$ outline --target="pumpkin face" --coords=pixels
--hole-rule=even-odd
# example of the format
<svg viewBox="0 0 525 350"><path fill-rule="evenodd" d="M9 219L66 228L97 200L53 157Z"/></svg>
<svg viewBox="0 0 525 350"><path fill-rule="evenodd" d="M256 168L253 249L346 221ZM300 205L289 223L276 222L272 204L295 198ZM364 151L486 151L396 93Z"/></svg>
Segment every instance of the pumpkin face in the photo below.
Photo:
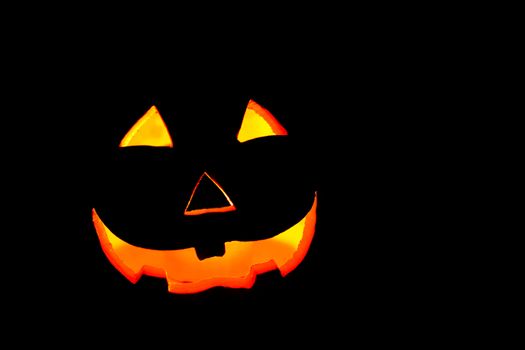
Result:
<svg viewBox="0 0 525 350"><path fill-rule="evenodd" d="M197 293L214 287L251 288L258 274L278 269L283 277L296 268L306 256L315 232L317 199L316 191L306 175L308 165L290 140L287 131L268 110L251 100L247 104L237 135L203 155L177 149L177 143L158 109L154 105L134 124L121 140L110 169L99 169L105 185L99 192L104 197L92 211L93 222L102 249L113 266L135 284L143 274L166 279L169 293Z"/></svg>

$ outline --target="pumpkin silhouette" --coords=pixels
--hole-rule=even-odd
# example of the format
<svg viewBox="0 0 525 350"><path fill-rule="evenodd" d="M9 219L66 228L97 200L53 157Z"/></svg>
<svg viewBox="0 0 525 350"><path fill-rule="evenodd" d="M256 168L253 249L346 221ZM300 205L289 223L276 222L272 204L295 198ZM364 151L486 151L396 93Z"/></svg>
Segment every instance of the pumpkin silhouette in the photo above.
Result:
<svg viewBox="0 0 525 350"><path fill-rule="evenodd" d="M178 149L176 128L172 131L167 125L176 125L176 115L164 116L156 106L149 106L116 146L112 162L97 169L98 177L96 192L98 200L92 211L92 218L101 247L111 264L131 282L135 283L144 275L166 279L169 293L196 293L215 287L238 288L251 288L256 280L257 275L277 269L283 277L293 271L305 258L314 236L316 221L317 193L309 174L308 155L296 147L287 130L272 113L253 100L249 99L236 134L204 152Z"/></svg>

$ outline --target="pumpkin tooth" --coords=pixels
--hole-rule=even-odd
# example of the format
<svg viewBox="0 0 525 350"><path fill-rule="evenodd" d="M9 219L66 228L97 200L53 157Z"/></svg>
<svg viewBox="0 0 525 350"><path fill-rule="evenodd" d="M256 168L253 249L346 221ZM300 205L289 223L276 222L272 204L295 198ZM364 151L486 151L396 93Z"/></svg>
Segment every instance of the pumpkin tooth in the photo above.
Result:
<svg viewBox="0 0 525 350"><path fill-rule="evenodd" d="M196 246L195 248L197 256L199 260L203 260L211 257L218 256L222 256L224 255L226 250L225 248L225 244L220 242L206 242L208 243L203 243Z"/></svg>

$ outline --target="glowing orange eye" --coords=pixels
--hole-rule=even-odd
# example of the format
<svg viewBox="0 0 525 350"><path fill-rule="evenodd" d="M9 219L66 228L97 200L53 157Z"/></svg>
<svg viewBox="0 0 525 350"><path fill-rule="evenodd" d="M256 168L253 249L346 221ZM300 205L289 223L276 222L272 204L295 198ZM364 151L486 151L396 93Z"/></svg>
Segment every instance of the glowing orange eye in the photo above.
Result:
<svg viewBox="0 0 525 350"><path fill-rule="evenodd" d="M152 106L131 128L124 137L120 143L119 147L140 146L169 147L173 148L173 143L165 123L156 107Z"/></svg>
<svg viewBox="0 0 525 350"><path fill-rule="evenodd" d="M240 129L237 135L237 140L242 143L256 138L268 136L284 135L288 134L286 130L269 111L252 100L250 100L246 109L241 125Z"/></svg>

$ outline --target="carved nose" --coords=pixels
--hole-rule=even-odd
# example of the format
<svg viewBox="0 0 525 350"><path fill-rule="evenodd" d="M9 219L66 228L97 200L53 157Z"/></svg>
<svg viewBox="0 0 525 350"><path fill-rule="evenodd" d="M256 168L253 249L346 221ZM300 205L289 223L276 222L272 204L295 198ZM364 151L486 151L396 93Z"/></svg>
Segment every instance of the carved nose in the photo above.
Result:
<svg viewBox="0 0 525 350"><path fill-rule="evenodd" d="M224 190L215 179L214 179L205 171L200 177L195 186L189 200L184 212L184 215L191 216L212 213L219 213L232 211L236 210L236 208L231 200Z"/></svg>

